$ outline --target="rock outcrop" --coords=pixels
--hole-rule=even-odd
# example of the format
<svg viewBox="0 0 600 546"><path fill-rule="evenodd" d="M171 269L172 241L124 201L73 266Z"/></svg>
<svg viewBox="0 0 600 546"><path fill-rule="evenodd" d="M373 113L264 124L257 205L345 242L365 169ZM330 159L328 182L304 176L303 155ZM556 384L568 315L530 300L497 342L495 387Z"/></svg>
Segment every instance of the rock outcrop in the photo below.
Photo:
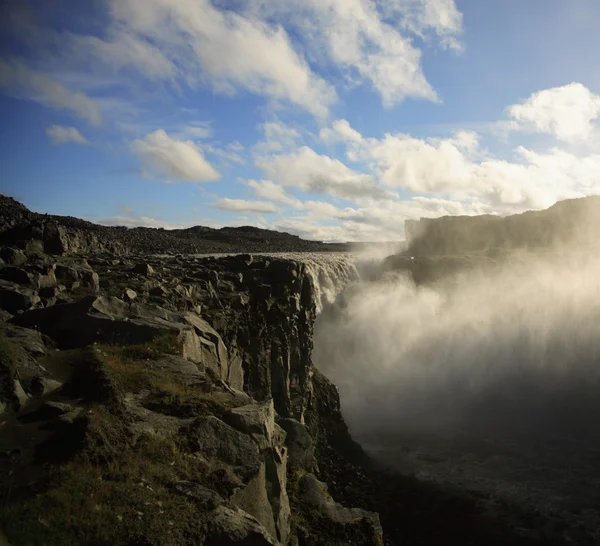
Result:
<svg viewBox="0 0 600 546"><path fill-rule="evenodd" d="M216 258L123 255L117 246L108 247L100 236L74 220L63 227L19 208L4 230L0 274L0 484L11 497L0 521L9 543L82 544L127 544L337 544L340 536L357 544L382 544L382 534L377 515L360 509L346 509L331 499L315 476L320 471L316 445L327 440L322 430L330 418L320 399L338 395L335 390L322 395L323 380L315 381L311 358L313 323L322 298L315 283L315 269L300 260L244 255ZM331 522L333 532L313 529L310 522L318 526Z"/></svg>

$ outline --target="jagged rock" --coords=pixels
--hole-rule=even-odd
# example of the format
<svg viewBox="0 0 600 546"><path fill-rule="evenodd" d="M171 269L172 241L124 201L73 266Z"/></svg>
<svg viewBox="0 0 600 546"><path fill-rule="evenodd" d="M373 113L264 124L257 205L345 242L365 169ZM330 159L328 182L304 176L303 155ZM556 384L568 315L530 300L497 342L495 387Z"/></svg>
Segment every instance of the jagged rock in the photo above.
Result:
<svg viewBox="0 0 600 546"><path fill-rule="evenodd" d="M27 256L20 250L9 247L2 247L0 250L0 257L6 264L16 266L21 266L27 262Z"/></svg>
<svg viewBox="0 0 600 546"><path fill-rule="evenodd" d="M98 274L96 272L83 269L80 274L81 282L83 286L91 289L95 292L98 292L100 289L100 282Z"/></svg>
<svg viewBox="0 0 600 546"><path fill-rule="evenodd" d="M289 462L293 466L310 471L315 467L315 442L309 431L307 426L300 423L296 420L291 418L287 418L278 420L278 424L285 430L286 434L285 443L288 449Z"/></svg>
<svg viewBox="0 0 600 546"><path fill-rule="evenodd" d="M79 271L75 268L70 266L62 265L57 265L55 269L55 276L58 282L68 287L72 287L74 283L79 282Z"/></svg>
<svg viewBox="0 0 600 546"><path fill-rule="evenodd" d="M35 396L42 396L56 391L64 385L59 381L45 377L37 376L32 379L29 386L29 391Z"/></svg>
<svg viewBox="0 0 600 546"><path fill-rule="evenodd" d="M257 520L244 511L237 508L230 508L225 506L221 506L208 514L208 528L206 544L217 544L221 546L232 546L236 545L253 546L275 546L277 543Z"/></svg>
<svg viewBox="0 0 600 546"><path fill-rule="evenodd" d="M257 519L261 524L269 533L272 537L277 537L277 531L273 509L270 502L267 490L266 469L266 465L263 461L260 465L258 473L246 486L237 490L230 500L234 504Z"/></svg>
<svg viewBox="0 0 600 546"><path fill-rule="evenodd" d="M313 474L306 474L300 479L299 488L299 494L303 501L319 509L322 514L330 520L335 523L343 525L350 525L359 524L365 520L371 526L372 534L372 540L371 544L376 545L383 544L383 531L380 523L378 514L374 512L369 512L359 508L347 508L334 501L328 493L326 484L319 481Z"/></svg>
<svg viewBox="0 0 600 546"><path fill-rule="evenodd" d="M229 416L229 420L232 425L244 432L249 433L261 450L267 449L273 446L274 442L275 424L275 413L272 399L265 402L248 405L232 409Z"/></svg>
<svg viewBox="0 0 600 546"><path fill-rule="evenodd" d="M177 333L185 326L165 319L160 315L167 313L154 312L149 308L143 309L142 317L136 315L126 303L117 298L105 296L90 296L73 303L30 311L12 319L12 323L28 328L35 328L54 339L60 348L71 349L88 346L97 341L139 344L149 342L162 332L169 331Z"/></svg>
<svg viewBox="0 0 600 546"><path fill-rule="evenodd" d="M193 449L201 453L205 458L215 460L232 466L236 474L245 479L250 479L258 474L261 464L258 448L250 437L236 430L214 416L200 418L191 424L187 432Z"/></svg>

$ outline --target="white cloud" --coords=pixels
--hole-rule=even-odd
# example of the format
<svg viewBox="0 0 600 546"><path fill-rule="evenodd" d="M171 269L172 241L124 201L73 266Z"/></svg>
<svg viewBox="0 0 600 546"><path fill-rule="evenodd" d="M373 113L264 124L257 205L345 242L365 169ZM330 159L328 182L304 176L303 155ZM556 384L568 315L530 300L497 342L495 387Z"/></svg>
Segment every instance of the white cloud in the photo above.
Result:
<svg viewBox="0 0 600 546"><path fill-rule="evenodd" d="M328 108L337 99L333 88L311 70L303 58L296 53L284 28L276 25L270 25L251 15L244 15L230 11L218 11L209 0L152 0L142 3L136 0L112 0L112 11L119 26L130 33L152 41L168 59L176 60L181 76L189 83L193 84L203 79L210 82L217 91L231 93L238 89L243 89L278 100L289 101L318 116L327 116Z"/></svg>
<svg viewBox="0 0 600 546"><path fill-rule="evenodd" d="M133 153L137 156L144 167L170 181L204 182L217 180L221 176L204 157L200 148L191 141L179 141L171 139L164 130L160 129L143 138L135 140L131 146Z"/></svg>
<svg viewBox="0 0 600 546"><path fill-rule="evenodd" d="M380 139L362 137L343 120L339 120L325 133L326 139L343 140L347 147L347 154L350 160L366 164L374 171L380 184L386 187L407 190L417 194L474 204L478 203L492 213L510 213L547 207L557 200L600 192L600 154L581 156L559 149L553 149L545 153L539 153L521 146L516 149L512 160L498 159L480 148L478 134L468 131L458 131L453 137L420 139L406 134L387 134Z"/></svg>
<svg viewBox="0 0 600 546"><path fill-rule="evenodd" d="M380 93L384 106L391 106L407 97L420 98L437 101L437 95L425 77L421 67L421 52L412 42L410 33L423 37L433 35L440 38L443 47L460 48L457 37L462 31L462 20L453 0L387 0L379 2L364 0L306 0L300 3L291 3L285 0L251 0L250 4L253 10L268 19L279 22L296 29L296 33L302 37L305 47L316 61L323 63L323 52L337 66L346 71L349 80L367 80Z"/></svg>
<svg viewBox="0 0 600 546"><path fill-rule="evenodd" d="M87 144L88 142L75 127L67 127L56 125L46 128L46 133L50 138L54 144L62 144L72 142L82 144Z"/></svg>
<svg viewBox="0 0 600 546"><path fill-rule="evenodd" d="M463 47L458 38L462 32L462 16L457 7L454 0L381 0L381 8L386 16L396 15L401 17L400 23L403 27L421 38L428 39L432 34L439 39L442 47L462 51Z"/></svg>
<svg viewBox="0 0 600 546"><path fill-rule="evenodd" d="M238 199L222 198L213 205L220 210L229 211L255 213L272 213L277 212L277 207L272 202L262 201L253 201Z"/></svg>
<svg viewBox="0 0 600 546"><path fill-rule="evenodd" d="M177 66L162 54L161 50L145 40L133 34L125 32L122 28L109 33L109 38L103 39L89 35L66 34L65 39L69 48L69 52L73 57L78 58L87 63L94 59L109 67L116 72L126 68L134 68L147 77L155 79L174 79L177 73Z"/></svg>
<svg viewBox="0 0 600 546"><path fill-rule="evenodd" d="M502 124L505 129L519 131L550 134L563 141L572 141L589 137L594 127L593 123L600 115L600 96L593 93L580 83L572 83L568 85L544 90L535 93L522 103L509 106L506 111L510 121Z"/></svg>
<svg viewBox="0 0 600 546"><path fill-rule="evenodd" d="M267 157L257 158L256 163L268 176L286 186L295 187L304 191L330 195L349 199L372 198L381 198L386 197L386 192L378 187L373 176L354 171L338 160L325 155L319 155L311 148L303 146L295 152Z"/></svg>
<svg viewBox="0 0 600 546"><path fill-rule="evenodd" d="M7 62L0 59L0 87L4 92L17 98L35 101L55 109L67 110L94 125L99 125L102 120L101 112L97 104L86 95L80 92L73 92L56 80L40 72L29 68L19 62Z"/></svg>
<svg viewBox="0 0 600 546"><path fill-rule="evenodd" d="M321 129L319 135L320 139L329 144L337 142L362 142L362 137L360 133L351 127L348 121L344 119L338 119L333 122L331 128L327 127Z"/></svg>
<svg viewBox="0 0 600 546"><path fill-rule="evenodd" d="M256 144L253 150L255 154L265 154L295 149L298 142L301 138L299 131L292 127L278 121L271 121L263 124L262 128L264 135L264 139Z"/></svg>
<svg viewBox="0 0 600 546"><path fill-rule="evenodd" d="M296 197L292 196L280 185L268 180L263 180L259 181L253 180L249 180L245 182L249 187L253 189L257 196L266 199L288 205L295 206L300 202Z"/></svg>

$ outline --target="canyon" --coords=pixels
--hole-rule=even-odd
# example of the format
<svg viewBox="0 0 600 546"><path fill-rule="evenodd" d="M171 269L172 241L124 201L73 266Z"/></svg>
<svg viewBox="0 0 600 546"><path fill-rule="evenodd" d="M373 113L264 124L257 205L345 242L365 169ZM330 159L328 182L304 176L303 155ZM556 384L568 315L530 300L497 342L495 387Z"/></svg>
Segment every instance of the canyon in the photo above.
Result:
<svg viewBox="0 0 600 546"><path fill-rule="evenodd" d="M577 518L520 505L498 507L496 492L420 477L445 448L420 451L406 439L407 422L422 432L440 426L439 413L457 421L456 407L447 387L456 375L439 373L436 382L398 372L397 359L408 361L415 355L398 349L397 340L410 333L428 362L455 364L482 349L473 333L472 313L446 302L450 317L469 317L458 331L436 324L438 295L493 294L487 275L476 292L465 291L456 276L507 266L514 272L514 249L554 244L554 233L565 233L564 225L589 225L573 212L549 235L529 241L526 235L471 240L471 224L507 222L501 219L440 219L409 227L410 247L396 254L365 259L341 246L327 249L313 242L281 243L285 255L259 244L264 234L222 245L208 245L193 227L184 234L147 229L104 228L80 220L34 214L12 199L0 196L0 380L0 484L3 493L0 525L8 544L367 544L593 544L596 515L584 510ZM446 331L463 340L475 340L475 349L455 355L434 350L448 346ZM468 403L460 411L477 413L482 408L460 390L460 381L454 390ZM414 329L420 311L421 323L438 330L437 338ZM575 330L570 334L588 354L593 331L578 339ZM509 279L509 286L531 269L526 261ZM406 459L422 464L416 471L401 468ZM565 294L564 307L586 301ZM202 250L231 252L226 255L199 255ZM595 309L584 307L586 320L593 320ZM449 282L457 292L449 292L438 284ZM523 408L516 403L513 416L522 416ZM381 363L397 371L381 374ZM496 390L477 390L483 398ZM408 310L401 321L397 309ZM581 271L595 271L587 262Z"/></svg>

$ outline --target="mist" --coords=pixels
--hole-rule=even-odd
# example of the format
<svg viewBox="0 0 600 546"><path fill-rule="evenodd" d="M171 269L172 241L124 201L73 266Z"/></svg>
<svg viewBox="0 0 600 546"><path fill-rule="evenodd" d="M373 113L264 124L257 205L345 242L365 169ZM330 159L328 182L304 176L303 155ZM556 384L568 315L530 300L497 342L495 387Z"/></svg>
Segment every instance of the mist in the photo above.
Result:
<svg viewBox="0 0 600 546"><path fill-rule="evenodd" d="M376 281L364 281L351 285L319 315L315 327L314 362L339 388L343 414L354 437L360 442L385 442L395 435L410 433L463 433L591 440L600 415L600 258L592 253L564 249L546 253L518 253L501 265L472 270L428 286L416 286L408 274L389 273Z"/></svg>

